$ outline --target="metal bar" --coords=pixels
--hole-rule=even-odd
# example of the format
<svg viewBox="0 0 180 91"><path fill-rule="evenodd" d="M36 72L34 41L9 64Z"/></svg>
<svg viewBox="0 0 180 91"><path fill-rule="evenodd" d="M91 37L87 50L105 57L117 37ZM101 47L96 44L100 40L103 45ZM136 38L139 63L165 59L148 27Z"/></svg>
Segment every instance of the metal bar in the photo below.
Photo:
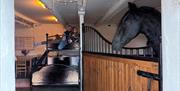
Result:
<svg viewBox="0 0 180 91"><path fill-rule="evenodd" d="M149 78L148 80L148 84L147 87L148 91L151 91L152 85L152 80L154 79Z"/></svg>
<svg viewBox="0 0 180 91"><path fill-rule="evenodd" d="M116 49L115 54L118 54L118 50L117 51Z"/></svg>
<svg viewBox="0 0 180 91"><path fill-rule="evenodd" d="M101 53L103 53L103 39L101 37Z"/></svg>
<svg viewBox="0 0 180 91"><path fill-rule="evenodd" d="M102 49L101 45L102 47L101 42L101 37L99 35L99 41L100 39L99 44L100 52L101 54L101 47Z"/></svg>
<svg viewBox="0 0 180 91"><path fill-rule="evenodd" d="M114 54L113 53L112 44L111 46L110 44L111 51L110 49L110 53Z"/></svg>
<svg viewBox="0 0 180 91"><path fill-rule="evenodd" d="M139 49L136 49L136 55L139 56Z"/></svg>
<svg viewBox="0 0 180 91"><path fill-rule="evenodd" d="M125 49L125 55L127 55L127 49Z"/></svg>
<svg viewBox="0 0 180 91"><path fill-rule="evenodd" d="M93 38L92 39L93 51L93 53L95 49L94 42L95 38L94 40L94 30L93 32L93 37L92 35Z"/></svg>
<svg viewBox="0 0 180 91"><path fill-rule="evenodd" d="M89 36L90 42L90 50L92 53L92 48L93 50L92 45L92 31L90 27L90 38Z"/></svg>
<svg viewBox="0 0 180 91"><path fill-rule="evenodd" d="M108 53L110 53L110 44L108 44Z"/></svg>
<svg viewBox="0 0 180 91"><path fill-rule="evenodd" d="M98 52L98 39L97 41L98 37L97 39L97 33L95 31L95 52Z"/></svg>
<svg viewBox="0 0 180 91"><path fill-rule="evenodd" d="M86 40L85 38L86 42L85 41L86 45L86 51L88 51L88 42L87 35L88 37L87 33L88 31L87 30L87 26L86 28L86 32L85 36Z"/></svg>
<svg viewBox="0 0 180 91"><path fill-rule="evenodd" d="M130 55L133 55L133 49L130 49Z"/></svg>
<svg viewBox="0 0 180 91"><path fill-rule="evenodd" d="M137 73L138 75L143 77L150 78L154 80L158 80L159 82L160 78L158 74L156 74L147 72L138 70Z"/></svg>
<svg viewBox="0 0 180 91"><path fill-rule="evenodd" d="M162 89L163 85L163 71L162 58L162 43L160 43L160 57L158 66L159 68L158 72L159 74L160 79L159 84L159 91L163 91L163 87Z"/></svg>
<svg viewBox="0 0 180 91"><path fill-rule="evenodd" d="M98 50L97 52L100 52L100 42L99 44L100 40L99 36L97 36L97 38Z"/></svg>
<svg viewBox="0 0 180 91"><path fill-rule="evenodd" d="M80 89L78 90L83 91L83 59L82 46L83 46L82 43L83 42L82 39L83 28L84 24L83 26L84 20L84 15L82 14L79 15L80 21L80 45L79 52L80 50L79 55L80 55L79 58L80 56L79 62L80 60L79 65L79 81Z"/></svg>
<svg viewBox="0 0 180 91"><path fill-rule="evenodd" d="M83 23L82 25L82 42L83 40L82 45L82 51L85 51L85 27Z"/></svg>
<svg viewBox="0 0 180 91"><path fill-rule="evenodd" d="M87 51L89 51L89 41L88 36L90 35L86 34L87 42ZM88 30L88 26L87 29L87 34L89 31Z"/></svg>
<svg viewBox="0 0 180 91"><path fill-rule="evenodd" d="M93 31L93 52L95 52L95 47L96 49L95 44L95 31Z"/></svg>
<svg viewBox="0 0 180 91"><path fill-rule="evenodd" d="M145 58L146 54L146 49L143 49L143 55Z"/></svg>
<svg viewBox="0 0 180 91"><path fill-rule="evenodd" d="M150 48L151 52L151 56L153 59L154 53L154 52L152 48Z"/></svg>
<svg viewBox="0 0 180 91"><path fill-rule="evenodd" d="M94 49L93 48L93 30L91 28L91 51L92 53Z"/></svg>
<svg viewBox="0 0 180 91"><path fill-rule="evenodd" d="M108 49L107 42L105 42L105 53L108 53L107 50Z"/></svg>
<svg viewBox="0 0 180 91"><path fill-rule="evenodd" d="M120 51L120 55L124 54L122 52L122 48Z"/></svg>
<svg viewBox="0 0 180 91"><path fill-rule="evenodd" d="M49 36L47 32L46 34L46 50L48 50L48 36Z"/></svg>
<svg viewBox="0 0 180 91"><path fill-rule="evenodd" d="M85 46L85 51L87 51L87 37L86 32L87 34L87 28L85 26L85 35L84 33L85 39L85 44L84 42Z"/></svg>
<svg viewBox="0 0 180 91"><path fill-rule="evenodd" d="M105 41L103 39L102 43L103 49L103 53L106 53L105 49L106 51Z"/></svg>
<svg viewBox="0 0 180 91"><path fill-rule="evenodd" d="M102 38L102 53L104 53L104 42Z"/></svg>
<svg viewBox="0 0 180 91"><path fill-rule="evenodd" d="M100 36L100 51L102 54L102 38Z"/></svg>
<svg viewBox="0 0 180 91"><path fill-rule="evenodd" d="M87 51L87 37L86 32L87 34L87 28L85 26L85 35L84 33L85 39L85 44L84 42L85 46L85 51Z"/></svg>
<svg viewBox="0 0 180 91"><path fill-rule="evenodd" d="M87 33L88 37L88 51L91 51L90 40L90 35L88 34ZM88 33L90 33L90 28L88 26Z"/></svg>
<svg viewBox="0 0 180 91"><path fill-rule="evenodd" d="M94 38L93 33L94 32L91 28L91 38L92 36L91 41L91 45L92 49L91 47L91 51L92 53L94 49L93 42Z"/></svg>

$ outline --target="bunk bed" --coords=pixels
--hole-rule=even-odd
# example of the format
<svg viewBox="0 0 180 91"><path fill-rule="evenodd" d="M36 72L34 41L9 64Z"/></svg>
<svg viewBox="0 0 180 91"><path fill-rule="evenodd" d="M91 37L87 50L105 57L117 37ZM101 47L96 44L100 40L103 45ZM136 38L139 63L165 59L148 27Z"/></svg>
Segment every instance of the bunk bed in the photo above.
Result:
<svg viewBox="0 0 180 91"><path fill-rule="evenodd" d="M45 41L41 43L46 45L46 49L44 53L41 57L32 59L32 63L31 76L30 75L31 86L53 86L62 86L66 85L67 86L71 86L73 85L78 86L79 82L79 48L63 49L58 49L58 46L61 41L62 43L62 40L64 36L62 35L57 35L49 36L47 33L46 36L46 41Z"/></svg>

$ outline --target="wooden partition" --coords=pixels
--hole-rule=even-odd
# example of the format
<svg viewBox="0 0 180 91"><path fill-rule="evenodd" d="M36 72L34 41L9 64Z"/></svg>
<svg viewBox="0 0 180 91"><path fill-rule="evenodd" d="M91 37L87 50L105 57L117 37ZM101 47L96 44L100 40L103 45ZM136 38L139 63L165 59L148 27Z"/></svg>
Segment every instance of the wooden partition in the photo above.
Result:
<svg viewBox="0 0 180 91"><path fill-rule="evenodd" d="M98 55L92 54L84 53L83 59L84 73L84 91L148 91L147 87L148 81L148 79L137 75L137 70L141 70L144 71L158 74L158 64L157 62L153 62L141 60L137 60L124 58L107 56ZM152 83L152 87L151 91L158 91L158 81L153 80Z"/></svg>

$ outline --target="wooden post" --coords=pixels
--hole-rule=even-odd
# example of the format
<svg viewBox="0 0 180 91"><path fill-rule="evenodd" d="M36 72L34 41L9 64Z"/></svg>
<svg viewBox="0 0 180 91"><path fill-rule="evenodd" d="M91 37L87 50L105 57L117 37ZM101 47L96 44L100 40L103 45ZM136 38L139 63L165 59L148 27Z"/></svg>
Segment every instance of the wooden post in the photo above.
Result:
<svg viewBox="0 0 180 91"><path fill-rule="evenodd" d="M15 31L14 24L15 26L14 17L14 0L0 0L0 91L15 91L15 43L15 38L14 33L15 35Z"/></svg>
<svg viewBox="0 0 180 91"><path fill-rule="evenodd" d="M180 0L161 0L162 4L162 60L163 68L162 66L163 76L163 91L180 91L180 55Z"/></svg>

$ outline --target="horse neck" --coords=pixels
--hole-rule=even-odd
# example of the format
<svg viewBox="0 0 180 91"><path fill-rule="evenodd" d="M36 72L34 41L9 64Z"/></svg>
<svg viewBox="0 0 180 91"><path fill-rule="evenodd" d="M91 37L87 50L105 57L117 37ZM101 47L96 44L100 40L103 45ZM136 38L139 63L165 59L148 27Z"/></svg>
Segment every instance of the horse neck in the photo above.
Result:
<svg viewBox="0 0 180 91"><path fill-rule="evenodd" d="M153 42L151 43L156 44L160 43L161 31L160 33L161 29L161 22L157 19L153 18L149 19L150 18L145 18L143 19L142 17L141 26L141 30L140 31L145 34L145 35L148 39L148 41Z"/></svg>
<svg viewBox="0 0 180 91"><path fill-rule="evenodd" d="M154 30L156 31L145 29L147 30L145 30L141 32L145 34L144 35L148 38L148 41L156 45L160 43L161 41L160 40L160 36L161 38L159 30Z"/></svg>

